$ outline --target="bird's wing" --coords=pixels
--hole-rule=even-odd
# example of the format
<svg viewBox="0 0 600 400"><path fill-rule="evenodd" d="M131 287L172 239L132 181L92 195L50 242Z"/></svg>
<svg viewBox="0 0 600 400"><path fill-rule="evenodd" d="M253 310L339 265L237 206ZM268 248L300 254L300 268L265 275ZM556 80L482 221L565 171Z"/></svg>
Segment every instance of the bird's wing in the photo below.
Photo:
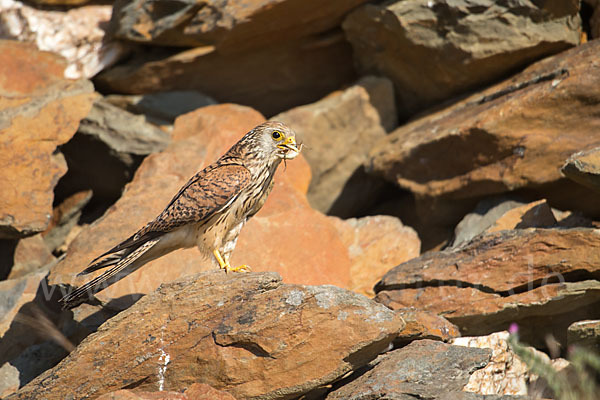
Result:
<svg viewBox="0 0 600 400"><path fill-rule="evenodd" d="M78 275L82 275L116 264L143 244L188 223L197 223L207 219L228 207L237 197L243 188L247 186L251 179L251 174L247 168L238 164L224 164L204 169L192 177L178 192L159 216L126 240L94 259L86 269Z"/></svg>
<svg viewBox="0 0 600 400"><path fill-rule="evenodd" d="M217 213L222 212L239 196L242 191L251 181L251 174L247 168L238 164L225 164L201 171L190 180L171 201L162 213L153 221L140 231L144 234L148 232L167 232L189 223L197 223L207 220Z"/></svg>

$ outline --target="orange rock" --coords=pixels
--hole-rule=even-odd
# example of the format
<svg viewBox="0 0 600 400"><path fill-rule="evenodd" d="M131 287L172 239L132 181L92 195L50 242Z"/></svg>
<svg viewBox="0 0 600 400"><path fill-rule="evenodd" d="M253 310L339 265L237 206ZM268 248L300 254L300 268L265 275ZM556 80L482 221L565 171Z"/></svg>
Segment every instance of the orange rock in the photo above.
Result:
<svg viewBox="0 0 600 400"><path fill-rule="evenodd" d="M19 240L16 246L14 254L14 262L7 279L14 279L36 271L42 267L54 262L56 259L52 254L41 235L40 234Z"/></svg>
<svg viewBox="0 0 600 400"><path fill-rule="evenodd" d="M557 222L551 208L545 199L514 208L508 211L497 220L491 227L487 229L487 232L495 232L503 230L518 229L522 229L534 227L551 227L558 223Z"/></svg>
<svg viewBox="0 0 600 400"><path fill-rule="evenodd" d="M147 157L137 171L133 181L127 186L123 196L102 218L84 229L72 243L63 262L52 269L49 278L49 284L68 283L77 286L88 280L90 276L75 278L76 274L85 268L91 260L127 237L158 215L178 190L194 173L215 160L245 133L265 120L258 112L246 107L226 104L206 107L179 117L174 127L172 144L164 151ZM310 209L303 194L295 188L306 188L309 177L306 162L300 157L287 163L287 169L282 165L277 173L275 187L265 207L244 227L231 262L249 264L256 270L279 270L288 282L317 284L331 283L346 287L349 280L349 261L345 247L337 237L337 233L325 217ZM195 248L173 252L152 262L98 294L98 298L105 301L131 294L145 294L154 290L162 283L198 272L216 268L212 259L207 259Z"/></svg>
<svg viewBox="0 0 600 400"><path fill-rule="evenodd" d="M226 392L215 389L206 384L194 383L187 389L183 393L170 391L146 392L139 392L125 389L105 394L97 398L97 400L236 400L233 396Z"/></svg>
<svg viewBox="0 0 600 400"><path fill-rule="evenodd" d="M398 266L386 274L376 287L377 300L394 309L416 307L442 315L460 328L462 334L473 335L482 335L508 328L513 321L520 325L520 335L528 344L544 346L544 336L549 333L565 344L567 328L573 321L596 317L600 301L600 250L600 235L597 229L532 229L504 231L480 236L456 250L428 253Z"/></svg>
<svg viewBox="0 0 600 400"><path fill-rule="evenodd" d="M226 274L222 271L210 271L164 285L106 322L93 334L87 337L69 356L22 388L11 399L54 399L94 397L135 384L136 390L154 391L160 388L169 391L180 391L199 381L228 392L237 398L292 399L336 381L351 371L366 365L387 347L405 324L398 315L384 306L355 293L329 285L319 286L285 285L277 273Z"/></svg>
<svg viewBox="0 0 600 400"><path fill-rule="evenodd" d="M6 188L0 192L0 238L15 238L42 231L48 226L52 213L53 189L59 179L66 171L66 163L61 154L56 152L56 148L70 139L77 129L79 122L90 110L94 96L92 83L86 80L71 81L63 78L65 63L60 57L50 53L37 51L33 45L12 41L0 41L0 113L2 117L0 124L0 168L3 172L0 176L0 186Z"/></svg>
<svg viewBox="0 0 600 400"><path fill-rule="evenodd" d="M403 225L399 219L389 216L370 216L357 219L342 220L334 217L329 217L338 230L344 244L348 250L351 264L350 273L350 289L370 297L374 296L373 287L389 270L397 265L416 257L420 254L420 240L413 229Z"/></svg>
<svg viewBox="0 0 600 400"><path fill-rule="evenodd" d="M460 332L457 326L453 324L443 317L434 313L425 311L415 308L404 308L396 311L407 324L394 341L395 347L401 347L415 340L428 339L447 341L453 338L460 337Z"/></svg>

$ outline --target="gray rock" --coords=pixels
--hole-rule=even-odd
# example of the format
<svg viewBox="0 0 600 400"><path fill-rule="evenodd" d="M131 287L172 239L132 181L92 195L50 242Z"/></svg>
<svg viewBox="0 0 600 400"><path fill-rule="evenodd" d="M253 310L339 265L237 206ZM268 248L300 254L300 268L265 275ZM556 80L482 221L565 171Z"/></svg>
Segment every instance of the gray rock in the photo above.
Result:
<svg viewBox="0 0 600 400"><path fill-rule="evenodd" d="M463 243L467 242L476 236L486 231L486 229L493 225L496 220L508 211L526 203L513 200L509 200L505 197L499 198L490 198L481 201L472 212L466 215L455 228L454 237L452 247L456 247Z"/></svg>
<svg viewBox="0 0 600 400"><path fill-rule="evenodd" d="M451 345L436 341L426 339L416 341L401 349L395 350L380 357L370 365L370 369L328 395L326 400L365 400L380 399L384 400L439 399L483 399L483 396L474 394L466 395L461 391L473 372L486 366L491 356L491 351L487 349L477 349Z"/></svg>
<svg viewBox="0 0 600 400"><path fill-rule="evenodd" d="M356 61L361 72L382 74L391 78L396 86L400 117L405 118L419 112L423 109L480 86L494 81L536 60L579 44L581 25L578 1L566 1L561 3L520 1L500 2L489 0L440 0L388 1L377 4L368 4L352 12L343 23L347 38L352 43Z"/></svg>
<svg viewBox="0 0 600 400"><path fill-rule="evenodd" d="M597 353L600 352L600 320L585 320L583 321L577 321L569 326L567 332L567 342L569 346L574 345L589 348Z"/></svg>

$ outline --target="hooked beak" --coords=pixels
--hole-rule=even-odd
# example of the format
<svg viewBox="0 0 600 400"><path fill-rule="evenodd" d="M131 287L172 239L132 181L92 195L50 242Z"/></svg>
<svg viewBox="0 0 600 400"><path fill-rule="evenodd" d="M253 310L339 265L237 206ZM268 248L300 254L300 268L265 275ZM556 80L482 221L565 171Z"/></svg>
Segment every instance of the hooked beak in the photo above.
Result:
<svg viewBox="0 0 600 400"><path fill-rule="evenodd" d="M302 148L302 144L300 147L297 146L295 138L292 136L288 136L285 141L277 146L282 151L281 158L286 159L292 159L296 157L300 152Z"/></svg>

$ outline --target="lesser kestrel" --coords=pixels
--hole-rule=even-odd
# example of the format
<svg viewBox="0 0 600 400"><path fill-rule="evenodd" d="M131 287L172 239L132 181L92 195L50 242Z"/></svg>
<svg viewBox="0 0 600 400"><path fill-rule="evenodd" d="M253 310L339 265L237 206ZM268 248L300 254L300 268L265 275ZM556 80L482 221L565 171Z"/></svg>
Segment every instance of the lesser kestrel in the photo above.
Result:
<svg viewBox="0 0 600 400"><path fill-rule="evenodd" d="M127 239L93 260L87 268L78 275L84 275L100 269L109 268L107 271L63 297L60 301L64 308L71 308L85 301L94 294L128 275L148 262L177 249L197 246L203 253L214 256L220 267L228 272L249 269L244 265L233 269L229 263L229 258L236 244L238 236L245 222L260 210L273 186L273 177L281 160L293 159L300 153L301 147L297 147L295 134L288 126L279 122L266 122L249 131L219 159L196 174L182 187L160 215Z"/></svg>

